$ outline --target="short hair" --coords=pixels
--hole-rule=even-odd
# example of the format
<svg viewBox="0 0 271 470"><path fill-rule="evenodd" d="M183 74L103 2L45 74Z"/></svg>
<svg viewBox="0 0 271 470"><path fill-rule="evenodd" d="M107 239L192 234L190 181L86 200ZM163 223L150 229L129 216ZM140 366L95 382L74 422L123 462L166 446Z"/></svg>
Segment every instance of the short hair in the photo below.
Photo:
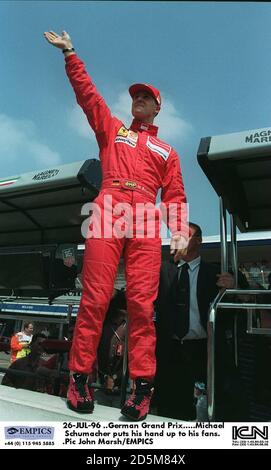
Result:
<svg viewBox="0 0 271 470"><path fill-rule="evenodd" d="M34 326L33 322L26 322L26 324L25 322L23 328L26 329L24 328L29 328L29 325L33 325Z"/></svg>
<svg viewBox="0 0 271 470"><path fill-rule="evenodd" d="M200 238L202 238L202 230L200 226L199 225L192 222L189 222L189 227L194 228L195 230L194 236L196 236Z"/></svg>

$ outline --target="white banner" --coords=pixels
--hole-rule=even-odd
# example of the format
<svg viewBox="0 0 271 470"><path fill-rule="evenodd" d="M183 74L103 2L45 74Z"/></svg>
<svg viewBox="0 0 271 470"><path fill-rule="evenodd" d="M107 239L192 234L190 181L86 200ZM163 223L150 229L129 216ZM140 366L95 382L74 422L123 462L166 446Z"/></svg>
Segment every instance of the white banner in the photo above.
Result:
<svg viewBox="0 0 271 470"><path fill-rule="evenodd" d="M110 422L69 421L65 422L16 422L0 422L0 449L32 448L63 449L108 449L151 449L230 449L237 448L256 449L271 449L269 437L271 428L271 423L214 423L192 422L141 422L133 423L124 421Z"/></svg>

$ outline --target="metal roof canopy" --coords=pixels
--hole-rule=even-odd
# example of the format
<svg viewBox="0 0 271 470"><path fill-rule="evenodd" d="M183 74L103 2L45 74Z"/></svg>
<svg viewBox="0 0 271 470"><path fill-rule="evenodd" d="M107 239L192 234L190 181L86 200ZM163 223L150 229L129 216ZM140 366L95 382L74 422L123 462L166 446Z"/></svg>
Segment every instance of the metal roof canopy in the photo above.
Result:
<svg viewBox="0 0 271 470"><path fill-rule="evenodd" d="M217 193L223 200L224 206L230 214L234 215L236 224L241 232L271 230L271 128L262 128L247 131L210 137L206 137L201 139L197 155L198 162Z"/></svg>
<svg viewBox="0 0 271 470"><path fill-rule="evenodd" d="M238 290L238 268L236 226L243 232L251 232L267 230L271 230L271 128L259 129L211 137L206 137L201 139L197 155L198 161L203 170L220 198L220 222L221 248L221 272L228 271L229 258L228 254L226 209L230 213L231 235L231 248L230 255L235 281L235 290L223 289L210 305L209 316L207 325L208 337L208 362L207 366L208 398L208 414L211 422L215 417L215 371L214 367L215 359L215 340L216 318L218 308L242 309L248 313L248 326L247 333L256 334L271 334L271 329L253 328L253 316L257 309L271 310L270 303L263 303L260 296L264 294L271 295L271 290ZM255 300L249 303L239 302L236 298L232 301L222 302L223 298L227 293L237 295L255 295ZM234 334L234 345L235 363L238 364L238 350L237 323L235 317Z"/></svg>
<svg viewBox="0 0 271 470"><path fill-rule="evenodd" d="M0 247L9 247L69 243L82 243L81 226L82 222L81 209L84 203L92 201L98 194L101 182L101 170L99 160L91 159L85 161L81 161L34 172L27 173L0 181Z"/></svg>

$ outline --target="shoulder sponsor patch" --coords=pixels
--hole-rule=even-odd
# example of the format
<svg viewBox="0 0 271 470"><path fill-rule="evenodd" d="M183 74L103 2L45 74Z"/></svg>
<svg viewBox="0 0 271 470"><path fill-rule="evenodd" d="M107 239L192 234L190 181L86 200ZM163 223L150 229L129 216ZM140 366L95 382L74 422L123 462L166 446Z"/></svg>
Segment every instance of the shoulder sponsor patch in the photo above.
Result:
<svg viewBox="0 0 271 470"><path fill-rule="evenodd" d="M167 160L170 154L171 150L171 146L170 146L167 144L162 142L151 136L148 136L147 143L146 142L147 147L151 149L154 152L158 154L165 160Z"/></svg>

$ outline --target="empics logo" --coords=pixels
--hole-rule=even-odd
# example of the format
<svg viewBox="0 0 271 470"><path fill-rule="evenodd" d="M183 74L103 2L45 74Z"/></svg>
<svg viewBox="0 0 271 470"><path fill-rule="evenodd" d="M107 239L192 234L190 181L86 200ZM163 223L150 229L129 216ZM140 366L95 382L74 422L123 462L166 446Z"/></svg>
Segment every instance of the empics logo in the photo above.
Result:
<svg viewBox="0 0 271 470"><path fill-rule="evenodd" d="M253 446L268 446L268 426L264 426L260 428L254 425L251 426L233 426L232 433L233 445L242 446L248 445Z"/></svg>
<svg viewBox="0 0 271 470"><path fill-rule="evenodd" d="M41 427L21 426L16 427L4 427L5 435L5 439L13 439L36 440L42 440L40 439L52 440L54 437L54 427L47 427L43 426Z"/></svg>

